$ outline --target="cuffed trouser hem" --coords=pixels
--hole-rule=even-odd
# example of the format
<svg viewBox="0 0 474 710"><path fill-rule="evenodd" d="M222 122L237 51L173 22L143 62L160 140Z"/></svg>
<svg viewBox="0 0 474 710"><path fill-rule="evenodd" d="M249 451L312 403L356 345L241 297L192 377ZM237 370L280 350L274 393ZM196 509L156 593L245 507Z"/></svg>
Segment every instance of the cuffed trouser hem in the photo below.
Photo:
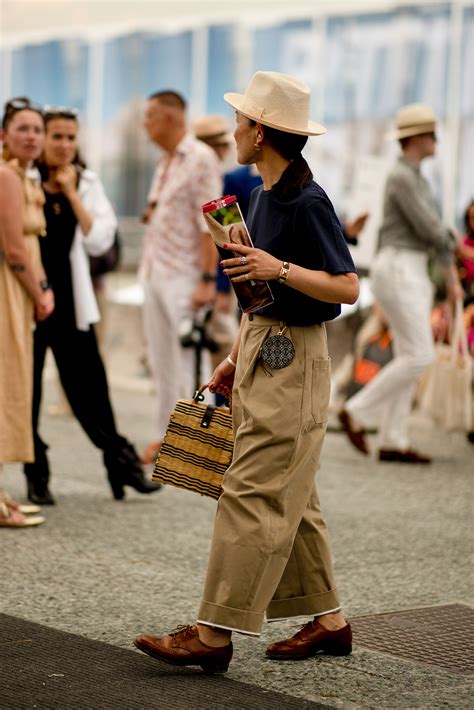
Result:
<svg viewBox="0 0 474 710"><path fill-rule="evenodd" d="M218 627L244 634L260 636L265 614L250 611L246 611L229 607L217 605L210 602L202 601L198 615L199 623Z"/></svg>
<svg viewBox="0 0 474 710"><path fill-rule="evenodd" d="M277 622L286 621L290 619L294 620L301 617L301 620L306 619L310 616L315 618L319 616L323 616L341 611L340 605L339 607L321 612L317 614L312 613L311 615L300 615L300 617L291 616L266 619L267 623L272 623Z"/></svg>
<svg viewBox="0 0 474 710"><path fill-rule="evenodd" d="M255 633L236 628L213 623L199 619L197 619L197 624L205 625L211 628L216 628L221 629L246 635L256 636L256 637L260 636L260 633Z"/></svg>
<svg viewBox="0 0 474 710"><path fill-rule="evenodd" d="M334 589L320 594L271 601L267 609L266 614L267 620L269 621L298 616L316 616L331 612L327 610L340 610L339 600Z"/></svg>

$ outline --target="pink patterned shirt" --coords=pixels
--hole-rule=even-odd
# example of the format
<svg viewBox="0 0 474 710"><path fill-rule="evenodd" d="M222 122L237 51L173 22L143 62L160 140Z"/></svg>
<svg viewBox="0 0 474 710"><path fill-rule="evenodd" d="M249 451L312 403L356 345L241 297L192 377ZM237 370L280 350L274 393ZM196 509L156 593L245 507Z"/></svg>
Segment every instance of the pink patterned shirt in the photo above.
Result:
<svg viewBox="0 0 474 710"><path fill-rule="evenodd" d="M194 278L201 272L202 234L208 230L201 211L201 205L222 195L222 179L219 161L213 150L187 133L177 147L171 159L165 154L158 164L150 191L149 200L157 203L145 233L140 271L143 278L147 279L153 266L166 275L189 275Z"/></svg>

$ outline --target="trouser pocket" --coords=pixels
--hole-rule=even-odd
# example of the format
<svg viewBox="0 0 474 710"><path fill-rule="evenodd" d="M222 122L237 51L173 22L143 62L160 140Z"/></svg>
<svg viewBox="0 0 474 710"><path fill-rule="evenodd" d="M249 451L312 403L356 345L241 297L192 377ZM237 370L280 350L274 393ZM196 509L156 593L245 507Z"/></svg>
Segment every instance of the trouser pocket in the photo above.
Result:
<svg viewBox="0 0 474 710"><path fill-rule="evenodd" d="M330 393L330 380L331 362L329 358L318 358L312 360L308 367L305 379L304 405L303 410L306 416L303 425L306 431L316 426L322 426L327 422Z"/></svg>

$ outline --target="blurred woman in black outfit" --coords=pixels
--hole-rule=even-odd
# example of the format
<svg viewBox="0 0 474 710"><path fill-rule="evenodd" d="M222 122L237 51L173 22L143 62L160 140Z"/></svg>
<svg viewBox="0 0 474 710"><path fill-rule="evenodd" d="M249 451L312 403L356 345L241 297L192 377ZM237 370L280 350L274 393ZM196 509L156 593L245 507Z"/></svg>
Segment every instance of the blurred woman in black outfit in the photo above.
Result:
<svg viewBox="0 0 474 710"><path fill-rule="evenodd" d="M124 486L128 485L143 493L155 492L160 486L146 480L133 446L117 432L109 395L106 374L98 348L93 326L100 318L89 272L88 255L98 256L108 250L113 242L118 220L97 176L77 163L77 119L75 110L59 108L45 111L46 137L43 162L39 166L45 198L47 236L40 242L42 258L48 280L54 291L56 302L55 317L46 323L38 323L34 338L34 377L33 416L35 463L25 464L24 469L28 484L28 496L31 501L44 504L55 504L48 485L50 474L46 453L47 447L38 434L38 428L42 389L42 373L48 346L52 349L63 388L74 414L93 443L103 451L104 462L114 498L124 498Z"/></svg>

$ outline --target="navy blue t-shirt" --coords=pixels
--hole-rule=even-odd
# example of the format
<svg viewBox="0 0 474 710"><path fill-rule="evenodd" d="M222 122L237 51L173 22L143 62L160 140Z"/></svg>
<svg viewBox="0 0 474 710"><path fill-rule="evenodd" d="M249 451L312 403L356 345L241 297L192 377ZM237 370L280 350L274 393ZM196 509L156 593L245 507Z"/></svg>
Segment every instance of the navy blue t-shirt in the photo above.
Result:
<svg viewBox="0 0 474 710"><path fill-rule="evenodd" d="M343 231L331 202L325 192L316 182L313 181L294 198L283 199L277 195L273 189L265 191L261 185L252 192L247 220L249 231L255 246L271 254L280 260L296 264L308 269L328 272L332 274L357 272L343 235ZM340 305L319 301L277 281L271 281L270 285L274 298L274 303L256 313L277 318L290 325L310 325L334 319L341 311Z"/></svg>

